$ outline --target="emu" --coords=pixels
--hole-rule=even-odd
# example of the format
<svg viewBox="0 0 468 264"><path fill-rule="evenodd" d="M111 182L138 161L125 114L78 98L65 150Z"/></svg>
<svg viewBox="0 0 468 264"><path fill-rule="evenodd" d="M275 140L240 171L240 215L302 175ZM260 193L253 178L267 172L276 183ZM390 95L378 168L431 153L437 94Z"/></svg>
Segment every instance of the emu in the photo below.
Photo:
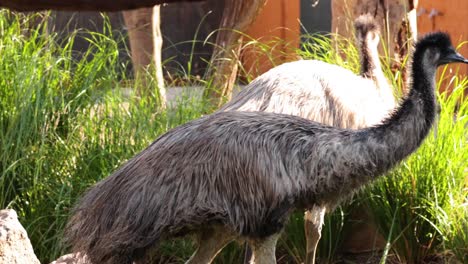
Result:
<svg viewBox="0 0 468 264"><path fill-rule="evenodd" d="M229 102L218 111L261 111L296 115L314 121L328 125L345 128L361 128L370 126L382 121L397 106L393 92L382 71L378 53L379 35L379 26L371 15L361 15L356 19L354 24L360 59L360 77L346 69L316 60L298 61L283 64L265 73L254 80ZM315 252L321 236L321 229L324 221L325 207L314 206L311 210L307 211L304 218L307 245L305 264L315 264Z"/></svg>
<svg viewBox="0 0 468 264"><path fill-rule="evenodd" d="M413 56L411 75L412 81L410 92L391 116L378 125L357 130L331 127L296 116L264 112L220 112L197 119L175 128L156 139L151 145L131 159L110 176L97 183L80 199L67 225L66 238L75 251L86 253L92 263L130 263L143 257L162 240L191 233L198 233L203 242L200 247L209 247L209 251L197 250L188 263L199 263L211 256L210 261L232 239L246 240L253 249L252 262L259 264L276 263L275 250L277 239L290 215L296 209L303 210L318 206L331 208L360 188L385 173L417 149L429 132L436 116L435 85L435 73L438 66L452 62L468 63L466 59L455 51L447 34L433 32L417 42Z"/></svg>
<svg viewBox="0 0 468 264"><path fill-rule="evenodd" d="M379 40L377 32L378 28L373 19L367 16L359 17L355 24L360 51L361 63L361 76L357 76L351 71L338 66L315 60L301 60L283 64L274 68L255 79L248 85L231 101L222 107L219 111L263 111L296 115L328 125L345 128L360 128L379 123L396 107L396 103L392 88L388 84L381 69L377 48Z"/></svg>

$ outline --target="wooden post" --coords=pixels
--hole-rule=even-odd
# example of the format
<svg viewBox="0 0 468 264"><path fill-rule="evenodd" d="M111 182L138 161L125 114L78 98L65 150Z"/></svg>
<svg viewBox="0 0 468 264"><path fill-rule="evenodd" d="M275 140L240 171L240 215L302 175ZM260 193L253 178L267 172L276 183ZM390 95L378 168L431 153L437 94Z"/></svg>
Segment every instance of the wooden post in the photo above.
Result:
<svg viewBox="0 0 468 264"><path fill-rule="evenodd" d="M163 45L162 33L160 27L161 22L160 15L160 4L153 7L152 25L153 47L153 57L155 73L156 83L159 91L160 101L162 107L166 107L166 90L164 82L163 68L162 61L162 43Z"/></svg>
<svg viewBox="0 0 468 264"><path fill-rule="evenodd" d="M139 85L138 90L141 94L146 94L144 90L147 84L145 75L154 60L155 77L161 98L161 105L165 108L165 89L162 68L161 54L162 44L162 38L160 28L160 6L158 5L151 8L142 8L134 10L123 11L124 20L127 27L130 44L132 62L134 69L135 79L135 83Z"/></svg>

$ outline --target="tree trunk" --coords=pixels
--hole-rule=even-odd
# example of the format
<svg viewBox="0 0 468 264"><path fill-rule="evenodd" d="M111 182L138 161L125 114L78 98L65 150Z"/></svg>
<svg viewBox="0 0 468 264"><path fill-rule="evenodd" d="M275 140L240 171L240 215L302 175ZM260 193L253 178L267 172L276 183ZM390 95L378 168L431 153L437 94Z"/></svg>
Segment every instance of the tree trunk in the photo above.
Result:
<svg viewBox="0 0 468 264"><path fill-rule="evenodd" d="M158 88L160 101L162 107L166 107L166 90L164 82L163 70L162 59L162 49L163 41L162 34L160 26L161 25L160 12L160 5L153 6L152 25L153 47L152 51L154 64L155 76L156 84Z"/></svg>
<svg viewBox="0 0 468 264"><path fill-rule="evenodd" d="M144 95L148 91L147 88L148 84L146 76L148 70L154 68L155 72L155 78L157 86L159 90L161 101L161 105L165 108L165 90L162 69L161 53L162 43L162 38L160 28L160 6L158 5L151 8L144 8L127 11L123 11L124 20L127 27L130 44L132 62L134 69L135 83L140 94ZM152 65L154 61L154 67L151 67Z"/></svg>
<svg viewBox="0 0 468 264"><path fill-rule="evenodd" d="M205 96L209 99L213 107L218 107L222 105L225 100L229 100L232 94L232 91L237 74L238 64L242 38L241 32L245 32L250 25L251 25L266 2L266 0L246 0L242 1L230 0L226 0L219 32L217 36L216 43L212 56L210 69L207 76L211 79L211 83L205 92Z"/></svg>
<svg viewBox="0 0 468 264"><path fill-rule="evenodd" d="M148 7L153 7L153 6L165 3L186 2L193 2L204 1L202 0L96 0L92 1L88 0L0 0L0 7L3 7L18 11L37 11L49 9L54 10L79 11L118 11Z"/></svg>
<svg viewBox="0 0 468 264"><path fill-rule="evenodd" d="M374 16L380 25L382 37L381 43L386 47L382 50L386 50L391 60L389 63L394 71L401 71L405 80L406 78L406 70L402 69L402 64L406 56L411 49L412 43L416 40L417 34L416 16L417 0L332 0L332 32L351 39L353 38L353 20L362 14L368 13Z"/></svg>

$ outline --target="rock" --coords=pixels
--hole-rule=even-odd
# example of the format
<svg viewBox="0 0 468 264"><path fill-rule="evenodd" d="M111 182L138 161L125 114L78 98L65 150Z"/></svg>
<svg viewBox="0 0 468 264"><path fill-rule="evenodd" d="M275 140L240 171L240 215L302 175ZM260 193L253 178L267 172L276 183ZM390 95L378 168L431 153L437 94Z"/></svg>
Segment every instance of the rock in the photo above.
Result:
<svg viewBox="0 0 468 264"><path fill-rule="evenodd" d="M41 264L35 255L30 241L25 230L18 220L16 212L10 209L0 210L0 263L17 264Z"/></svg>
<svg viewBox="0 0 468 264"><path fill-rule="evenodd" d="M90 264L87 259L86 256L80 253L72 253L63 256L56 260L49 264Z"/></svg>

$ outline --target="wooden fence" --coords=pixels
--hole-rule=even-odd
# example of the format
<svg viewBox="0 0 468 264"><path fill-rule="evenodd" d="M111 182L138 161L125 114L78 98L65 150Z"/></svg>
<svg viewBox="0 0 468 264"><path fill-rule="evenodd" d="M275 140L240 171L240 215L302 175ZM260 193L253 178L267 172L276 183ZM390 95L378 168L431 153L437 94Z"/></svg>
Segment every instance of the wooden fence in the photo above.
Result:
<svg viewBox="0 0 468 264"><path fill-rule="evenodd" d="M468 58L468 0L451 0L447 1L435 0L420 0L418 10L418 29L420 33L424 33L439 30L448 32L451 36L454 43L462 44L463 40L467 42L458 51ZM468 65L461 65L459 64L450 68L454 71L460 69L460 74L463 75L468 76Z"/></svg>

